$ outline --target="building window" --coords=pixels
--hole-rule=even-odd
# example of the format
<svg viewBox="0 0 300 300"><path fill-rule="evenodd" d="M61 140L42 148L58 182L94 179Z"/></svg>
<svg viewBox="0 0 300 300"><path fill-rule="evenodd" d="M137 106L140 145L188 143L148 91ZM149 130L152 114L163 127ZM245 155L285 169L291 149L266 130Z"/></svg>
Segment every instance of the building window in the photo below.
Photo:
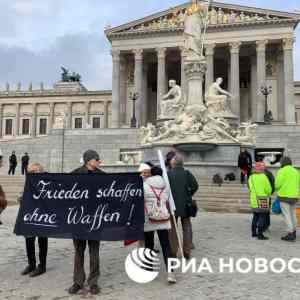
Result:
<svg viewBox="0 0 300 300"><path fill-rule="evenodd" d="M83 119L81 118L75 118L75 127L74 125L75 129L82 129L83 127Z"/></svg>
<svg viewBox="0 0 300 300"><path fill-rule="evenodd" d="M6 119L5 122L5 135L12 135L13 133L13 119Z"/></svg>
<svg viewBox="0 0 300 300"><path fill-rule="evenodd" d="M92 122L92 128L96 129L99 128L100 128L100 117L93 117Z"/></svg>
<svg viewBox="0 0 300 300"><path fill-rule="evenodd" d="M47 133L47 118L40 118L39 123L39 135L46 135Z"/></svg>
<svg viewBox="0 0 300 300"><path fill-rule="evenodd" d="M22 119L22 135L29 135L30 129L30 120L28 119Z"/></svg>

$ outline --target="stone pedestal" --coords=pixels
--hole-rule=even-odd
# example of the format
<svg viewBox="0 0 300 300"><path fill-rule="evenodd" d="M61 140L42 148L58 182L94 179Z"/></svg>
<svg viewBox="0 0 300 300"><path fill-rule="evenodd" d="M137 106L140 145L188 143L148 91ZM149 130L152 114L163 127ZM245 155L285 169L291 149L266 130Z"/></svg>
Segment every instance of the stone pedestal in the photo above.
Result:
<svg viewBox="0 0 300 300"><path fill-rule="evenodd" d="M203 102L203 81L204 75L206 72L206 64L205 59L199 60L186 58L184 65L185 74L187 82L187 105L204 105Z"/></svg>

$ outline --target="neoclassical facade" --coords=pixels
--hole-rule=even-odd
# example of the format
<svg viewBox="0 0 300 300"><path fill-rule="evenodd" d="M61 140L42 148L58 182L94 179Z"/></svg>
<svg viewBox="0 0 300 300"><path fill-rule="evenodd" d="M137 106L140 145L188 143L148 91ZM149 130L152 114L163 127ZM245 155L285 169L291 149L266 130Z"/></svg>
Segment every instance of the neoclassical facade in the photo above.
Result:
<svg viewBox="0 0 300 300"><path fill-rule="evenodd" d="M300 110L300 98L297 106L295 93L299 90L299 84L294 82L293 56L295 39L294 31L300 20L299 14L269 10L214 2L209 14L209 25L205 42L205 53L207 64L205 83L206 88L218 77L222 77L224 81L223 87L231 92L234 96L231 103L233 112L243 121L252 120L256 122L262 122L264 117L265 99L260 90L263 85L272 86L272 93L268 99L268 105L273 114L274 122L288 124L295 124ZM184 19L189 3L113 28L107 28L105 33L112 46L113 75L112 90L112 127L116 128L130 124L130 119L132 115L132 103L130 95L136 91L139 96L135 106L139 126L144 125L148 122L155 122L160 108L161 96L166 93L168 88L168 80L175 79L181 86L184 92L187 93L186 81L183 68L185 59L183 49L184 42L183 37Z"/></svg>
<svg viewBox="0 0 300 300"><path fill-rule="evenodd" d="M53 89L44 90L43 85L38 89L33 89L31 85L28 90L22 90L19 83L17 90L11 90L7 84L6 90L0 92L0 139L3 140L25 138L33 138L48 135L55 126L56 119L60 117L64 116L64 127L67 129L75 129L94 128L94 129L111 127L111 91L88 91L81 83L66 83L60 82L55 85Z"/></svg>

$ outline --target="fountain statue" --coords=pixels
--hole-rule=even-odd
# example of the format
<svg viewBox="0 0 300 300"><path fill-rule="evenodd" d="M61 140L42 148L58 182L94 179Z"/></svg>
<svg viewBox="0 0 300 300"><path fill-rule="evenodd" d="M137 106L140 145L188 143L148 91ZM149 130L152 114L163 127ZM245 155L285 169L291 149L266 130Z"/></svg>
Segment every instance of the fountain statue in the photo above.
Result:
<svg viewBox="0 0 300 300"><path fill-rule="evenodd" d="M179 85L177 85L175 80L171 80L170 79L169 84L170 89L168 93L162 97L161 106L161 114L160 119L173 119L183 110L184 106L183 96L181 88Z"/></svg>

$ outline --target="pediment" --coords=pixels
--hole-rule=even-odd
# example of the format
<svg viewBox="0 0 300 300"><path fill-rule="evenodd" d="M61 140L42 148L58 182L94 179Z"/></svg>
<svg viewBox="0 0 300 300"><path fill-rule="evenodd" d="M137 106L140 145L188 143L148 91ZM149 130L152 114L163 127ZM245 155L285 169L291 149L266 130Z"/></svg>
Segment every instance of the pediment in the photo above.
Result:
<svg viewBox="0 0 300 300"><path fill-rule="evenodd" d="M300 14L263 9L237 5L214 2L212 7L210 8L209 17L209 28L223 27L238 26L242 26L255 24L293 22L297 24L300 20ZM111 28L109 27L104 31L109 39L115 37L134 34L143 34L168 31L179 31L183 29L185 16L187 9L190 5L190 2L184 4L149 16L117 27Z"/></svg>

